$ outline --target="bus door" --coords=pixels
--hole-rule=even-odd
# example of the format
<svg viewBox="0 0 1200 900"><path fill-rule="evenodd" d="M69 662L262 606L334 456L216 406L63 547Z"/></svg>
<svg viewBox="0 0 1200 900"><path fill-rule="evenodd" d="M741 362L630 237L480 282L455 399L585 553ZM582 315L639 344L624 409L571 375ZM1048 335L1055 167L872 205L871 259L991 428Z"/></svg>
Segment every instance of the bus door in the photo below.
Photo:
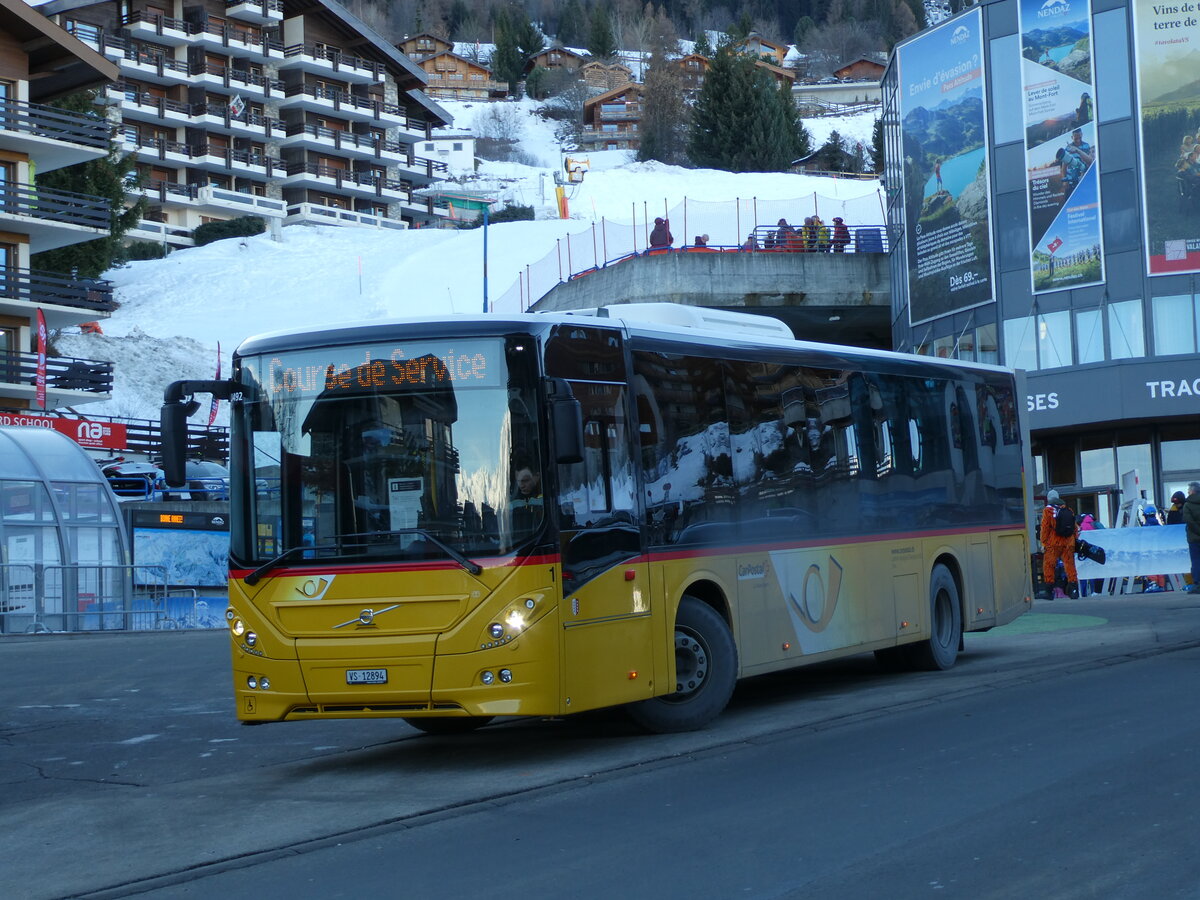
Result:
<svg viewBox="0 0 1200 900"><path fill-rule="evenodd" d="M651 593L637 510L638 491L633 463L624 357L620 331L572 326L556 327L546 345L546 374L567 379L582 410L584 449L582 462L557 466L557 501L562 568L564 692L574 709L613 705L649 697L653 690L656 648L653 643Z"/></svg>

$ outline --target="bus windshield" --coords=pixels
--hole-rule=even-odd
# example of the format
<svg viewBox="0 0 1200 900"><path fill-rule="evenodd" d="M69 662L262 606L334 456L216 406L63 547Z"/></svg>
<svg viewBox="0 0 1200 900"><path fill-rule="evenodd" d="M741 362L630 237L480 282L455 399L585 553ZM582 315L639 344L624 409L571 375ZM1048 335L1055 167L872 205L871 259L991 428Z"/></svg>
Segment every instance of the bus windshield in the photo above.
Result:
<svg viewBox="0 0 1200 900"><path fill-rule="evenodd" d="M247 476L233 489L243 497L241 518L234 523L231 548L235 561L255 565L287 553L288 564L345 559L453 560L511 552L538 532L543 521L540 484L542 462L536 400L537 366L531 337L407 341L298 350L240 359L247 399L234 415L235 453L244 454Z"/></svg>

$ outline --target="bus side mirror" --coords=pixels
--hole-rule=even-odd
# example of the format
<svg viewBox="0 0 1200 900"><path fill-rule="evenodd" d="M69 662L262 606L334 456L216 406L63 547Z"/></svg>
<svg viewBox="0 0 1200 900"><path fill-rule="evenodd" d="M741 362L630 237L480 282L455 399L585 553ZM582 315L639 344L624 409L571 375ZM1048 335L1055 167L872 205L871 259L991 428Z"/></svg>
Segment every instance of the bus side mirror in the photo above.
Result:
<svg viewBox="0 0 1200 900"><path fill-rule="evenodd" d="M185 483L185 454L187 443L187 427L188 407L184 401L168 401L163 404L160 411L160 419L162 458L162 466L166 483L171 487L182 487Z"/></svg>
<svg viewBox="0 0 1200 900"><path fill-rule="evenodd" d="M583 425L581 403L574 397L567 380L559 378L551 378L549 386L550 407L549 412L557 464L575 464L583 461Z"/></svg>

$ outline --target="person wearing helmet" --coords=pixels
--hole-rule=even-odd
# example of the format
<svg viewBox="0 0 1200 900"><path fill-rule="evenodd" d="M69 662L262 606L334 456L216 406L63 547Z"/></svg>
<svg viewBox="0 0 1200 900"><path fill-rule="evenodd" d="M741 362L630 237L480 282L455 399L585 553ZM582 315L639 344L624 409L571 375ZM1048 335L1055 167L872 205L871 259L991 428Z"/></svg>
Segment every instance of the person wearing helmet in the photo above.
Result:
<svg viewBox="0 0 1200 900"><path fill-rule="evenodd" d="M1079 597L1075 560L1076 538L1078 530L1074 512L1064 503L1056 490L1050 490L1047 494L1039 531L1039 537L1043 546L1043 579L1044 585L1042 599L1052 599L1056 580L1056 566L1061 561L1065 579L1064 590L1072 599Z"/></svg>

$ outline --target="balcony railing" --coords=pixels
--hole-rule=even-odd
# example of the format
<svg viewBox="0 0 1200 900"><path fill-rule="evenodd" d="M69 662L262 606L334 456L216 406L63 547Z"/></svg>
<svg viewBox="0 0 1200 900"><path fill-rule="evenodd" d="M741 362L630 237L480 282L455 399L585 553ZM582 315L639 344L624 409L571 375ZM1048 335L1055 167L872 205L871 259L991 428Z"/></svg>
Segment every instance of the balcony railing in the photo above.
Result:
<svg viewBox="0 0 1200 900"><path fill-rule="evenodd" d="M264 130L267 136L271 136L273 131L277 130L283 132L284 124L281 120L275 119L256 112L245 110L239 115L234 115L227 104L207 103L193 104L192 111L192 116L210 116L224 119L226 127L230 127L234 124L244 125L252 128Z"/></svg>
<svg viewBox="0 0 1200 900"><path fill-rule="evenodd" d="M313 98L332 102L336 109L352 109L378 117L382 114L405 117L404 109L392 104L386 104L381 101L356 95L323 85L303 84L292 86L286 90L285 96L291 98L302 94Z"/></svg>
<svg viewBox="0 0 1200 900"><path fill-rule="evenodd" d="M149 53L130 49L125 51L123 58L127 62L155 69L160 77L164 77L169 71L175 77L184 80L190 76L190 68L188 64L156 53Z"/></svg>
<svg viewBox="0 0 1200 900"><path fill-rule="evenodd" d="M168 112L176 113L190 117L192 113L192 108L190 104L183 102L155 96L149 93L141 92L134 86L124 82L120 82L115 87L125 95L125 102L141 107L148 107L156 110L159 116L163 117Z"/></svg>
<svg viewBox="0 0 1200 900"><path fill-rule="evenodd" d="M259 47L265 56L273 51L281 54L284 50L284 46L281 41L240 28L230 24L223 24L211 22L189 25L192 34L205 34L219 39L223 45L240 44L250 47Z"/></svg>
<svg viewBox="0 0 1200 900"><path fill-rule="evenodd" d="M114 363L70 358L51 357L46 359L46 384L49 389L81 391L96 393L112 393ZM0 383L30 385L36 383L38 364L38 353L27 353L9 352L0 354Z"/></svg>
<svg viewBox="0 0 1200 900"><path fill-rule="evenodd" d="M273 92L282 93L284 89L284 83L278 79L269 78L257 73L214 64L205 62L199 62L192 65L190 74L194 76L203 74L212 76L222 80L224 85L229 88L243 86L256 89L268 95Z"/></svg>
<svg viewBox="0 0 1200 900"><path fill-rule="evenodd" d="M305 44L288 46L284 50L285 59L304 56L319 60L323 60L330 63L334 71L341 69L350 69L363 70L373 73L374 77L378 79L383 77L384 71L383 65L375 62L346 54L334 48Z"/></svg>
<svg viewBox="0 0 1200 900"><path fill-rule="evenodd" d="M0 184L0 213L53 220L60 223L107 229L110 227L110 201L103 197L50 189L17 183Z"/></svg>
<svg viewBox="0 0 1200 900"><path fill-rule="evenodd" d="M39 305L53 305L84 309L106 314L116 310L112 282L99 279L81 279L27 269L0 267L0 298L23 301Z"/></svg>
<svg viewBox="0 0 1200 900"><path fill-rule="evenodd" d="M411 188L403 181L388 178L373 172L355 172L337 167L318 164L301 162L288 165L286 171L288 176L307 174L334 180L338 186L351 185L373 189L376 194L382 195L385 191L395 193L406 193L411 199Z"/></svg>
<svg viewBox="0 0 1200 900"><path fill-rule="evenodd" d="M159 35L167 30L191 33L193 28L186 21L149 12L139 11L123 16L121 20L122 26L127 27L138 25L150 25Z"/></svg>
<svg viewBox="0 0 1200 900"><path fill-rule="evenodd" d="M283 17L283 0L226 0L226 11L241 7L257 7L261 12L263 18L270 18Z"/></svg>
<svg viewBox="0 0 1200 900"><path fill-rule="evenodd" d="M33 135L98 148L107 148L111 127L106 121L96 116L80 113L72 113L41 105L13 100L1 100L0 105L0 129L27 133Z"/></svg>
<svg viewBox="0 0 1200 900"><path fill-rule="evenodd" d="M265 168L269 176L274 168L283 171L283 163L281 159L255 151L229 148L225 146L209 144L193 145L189 150L189 154L192 158L205 157L222 159L227 167L242 166Z"/></svg>
<svg viewBox="0 0 1200 900"><path fill-rule="evenodd" d="M196 200L199 186L166 181L161 179L149 179L140 190L148 196L157 197L160 202L166 202L170 199L181 200Z"/></svg>

